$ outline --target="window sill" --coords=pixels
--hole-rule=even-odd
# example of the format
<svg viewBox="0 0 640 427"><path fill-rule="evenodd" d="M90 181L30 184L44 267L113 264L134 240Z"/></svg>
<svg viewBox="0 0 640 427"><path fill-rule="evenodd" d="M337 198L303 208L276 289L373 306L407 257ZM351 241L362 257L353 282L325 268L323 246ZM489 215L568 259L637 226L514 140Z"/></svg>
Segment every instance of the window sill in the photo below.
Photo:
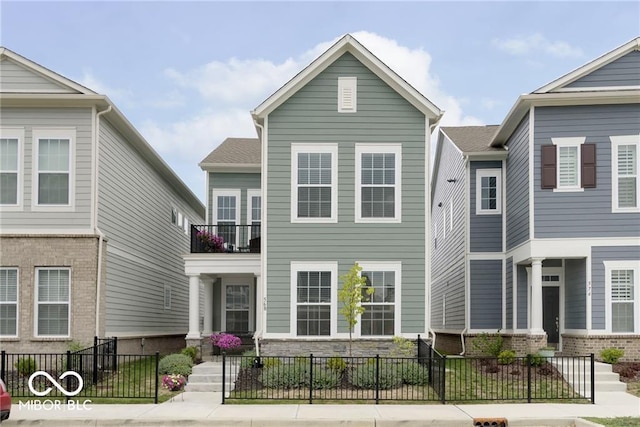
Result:
<svg viewBox="0 0 640 427"><path fill-rule="evenodd" d="M553 192L561 192L559 193L568 192L584 192L584 188L577 188L570 187L572 188L555 188L554 187Z"/></svg>

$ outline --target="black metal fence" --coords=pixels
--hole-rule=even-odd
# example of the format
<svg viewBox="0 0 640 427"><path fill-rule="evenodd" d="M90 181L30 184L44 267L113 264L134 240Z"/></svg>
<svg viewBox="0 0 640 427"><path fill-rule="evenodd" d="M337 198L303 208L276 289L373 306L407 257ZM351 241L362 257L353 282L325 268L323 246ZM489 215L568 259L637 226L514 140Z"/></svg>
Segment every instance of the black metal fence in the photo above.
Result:
<svg viewBox="0 0 640 427"><path fill-rule="evenodd" d="M218 225L191 225L191 253L260 253L260 244L261 228L259 224L251 225L240 225L219 223Z"/></svg>
<svg viewBox="0 0 640 427"><path fill-rule="evenodd" d="M223 356L223 403L248 400L318 401L354 401L378 403L389 401L469 402L486 400L497 401L554 401L595 402L594 385L594 356L544 358L537 355L504 358L448 357L440 354L427 343L418 338L416 357L319 357L315 356L277 357Z"/></svg>
<svg viewBox="0 0 640 427"><path fill-rule="evenodd" d="M92 347L73 352L59 353L14 353L0 352L0 376L4 381L11 396L15 398L72 400L101 398L110 399L146 399L158 402L159 374L159 353L151 356L117 354L117 339L96 339Z"/></svg>

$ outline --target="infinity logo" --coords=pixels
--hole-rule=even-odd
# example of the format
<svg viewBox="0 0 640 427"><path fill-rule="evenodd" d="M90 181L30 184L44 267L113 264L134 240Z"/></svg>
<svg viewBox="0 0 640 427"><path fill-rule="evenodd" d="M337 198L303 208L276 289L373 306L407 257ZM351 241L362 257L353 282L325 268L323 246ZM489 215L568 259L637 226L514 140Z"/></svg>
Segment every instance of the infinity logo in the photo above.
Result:
<svg viewBox="0 0 640 427"><path fill-rule="evenodd" d="M46 378L62 393L66 396L69 397L77 395L82 390L83 386L83 380L81 376L77 373L73 371L67 371L62 374L59 378L59 380L63 380L65 378L70 375L76 377L79 383L78 387L76 390L69 392L48 373L44 371L37 371L32 374L29 378L28 385L29 389L34 395L39 396L44 396L50 393L53 387L49 387L43 391L38 391L34 389L33 383L34 379L39 376L42 376Z"/></svg>

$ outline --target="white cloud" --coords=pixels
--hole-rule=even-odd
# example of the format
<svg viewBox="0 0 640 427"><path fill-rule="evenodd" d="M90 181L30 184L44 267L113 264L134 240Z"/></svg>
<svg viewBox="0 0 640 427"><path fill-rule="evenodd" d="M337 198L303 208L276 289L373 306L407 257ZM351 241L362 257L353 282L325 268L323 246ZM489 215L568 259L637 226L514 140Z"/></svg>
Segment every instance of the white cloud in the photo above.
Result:
<svg viewBox="0 0 640 427"><path fill-rule="evenodd" d="M571 46L569 43L562 41L550 41L541 34L537 33L528 36L505 39L494 39L492 42L497 48L510 54L522 56L538 53L544 53L558 58L571 57L582 57L583 53L580 48Z"/></svg>
<svg viewBox="0 0 640 427"><path fill-rule="evenodd" d="M130 90L119 88L109 86L94 76L90 70L84 70L82 78L79 81L80 84L90 89L99 94L106 95L117 104L130 106L134 103L132 101L134 97L133 94Z"/></svg>

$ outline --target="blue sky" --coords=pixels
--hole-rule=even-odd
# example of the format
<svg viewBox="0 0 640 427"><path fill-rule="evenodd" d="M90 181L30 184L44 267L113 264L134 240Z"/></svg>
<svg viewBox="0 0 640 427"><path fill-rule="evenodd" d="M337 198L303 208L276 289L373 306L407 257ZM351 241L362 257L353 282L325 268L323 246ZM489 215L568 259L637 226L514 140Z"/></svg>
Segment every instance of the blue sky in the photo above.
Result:
<svg viewBox="0 0 640 427"><path fill-rule="evenodd" d="M210 1L188 2L40 2L3 0L0 6L0 44L44 66L109 97L201 200L205 201L204 174L197 164L226 137L256 137L249 112L345 33L351 33L370 50L446 112L441 124L450 126L500 123L519 95L534 90L640 35L640 2L360 2L222 2Z"/></svg>

